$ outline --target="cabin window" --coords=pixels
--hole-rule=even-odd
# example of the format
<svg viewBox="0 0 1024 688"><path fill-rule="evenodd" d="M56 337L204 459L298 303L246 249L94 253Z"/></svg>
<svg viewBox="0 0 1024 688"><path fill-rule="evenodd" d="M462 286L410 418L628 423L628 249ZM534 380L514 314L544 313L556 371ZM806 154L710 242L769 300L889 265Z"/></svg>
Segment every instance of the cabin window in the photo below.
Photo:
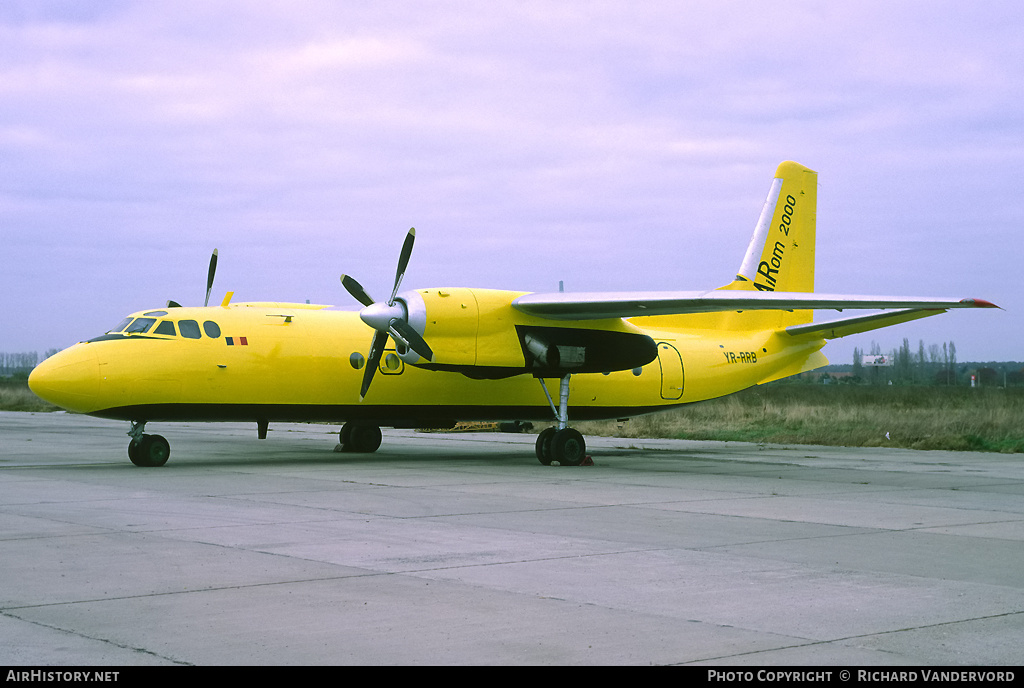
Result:
<svg viewBox="0 0 1024 688"><path fill-rule="evenodd" d="M127 334L139 334L148 332L149 330L155 322L155 318L137 318L123 330Z"/></svg>
<svg viewBox="0 0 1024 688"><path fill-rule="evenodd" d="M197 321L191 320L183 320L178 323L179 331L182 337L192 339L200 339L202 335Z"/></svg>
<svg viewBox="0 0 1024 688"><path fill-rule="evenodd" d="M156 334L162 335L177 336L173 322L168 320L165 320L160 322L154 332Z"/></svg>
<svg viewBox="0 0 1024 688"><path fill-rule="evenodd" d="M216 339L220 337L221 333L220 327L216 323L212 321L205 321L203 325L203 329L206 335L211 338Z"/></svg>

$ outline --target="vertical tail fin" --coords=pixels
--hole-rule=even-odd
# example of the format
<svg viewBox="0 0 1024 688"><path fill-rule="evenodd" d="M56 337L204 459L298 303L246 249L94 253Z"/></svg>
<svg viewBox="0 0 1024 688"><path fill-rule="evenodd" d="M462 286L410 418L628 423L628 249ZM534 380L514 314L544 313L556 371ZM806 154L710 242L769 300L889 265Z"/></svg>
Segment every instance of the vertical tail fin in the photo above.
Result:
<svg viewBox="0 0 1024 688"><path fill-rule="evenodd" d="M814 292L817 172L797 163L788 160L779 165L744 258L734 281L722 287L723 290L752 290L798 292ZM760 311L741 314L744 326L762 325L772 327L780 327L812 321L810 311L781 312Z"/></svg>
<svg viewBox="0 0 1024 688"><path fill-rule="evenodd" d="M814 284L817 173L795 162L784 162L779 165L746 254L734 283L749 283L749 286L732 288L769 291L813 292Z"/></svg>

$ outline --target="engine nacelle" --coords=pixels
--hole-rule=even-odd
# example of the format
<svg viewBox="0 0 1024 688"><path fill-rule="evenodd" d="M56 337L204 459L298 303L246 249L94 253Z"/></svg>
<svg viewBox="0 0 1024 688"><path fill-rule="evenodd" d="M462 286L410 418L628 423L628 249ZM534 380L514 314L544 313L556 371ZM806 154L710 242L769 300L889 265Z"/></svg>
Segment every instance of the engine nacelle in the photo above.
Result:
<svg viewBox="0 0 1024 688"><path fill-rule="evenodd" d="M399 355L407 363L430 369L458 371L475 378L501 378L526 373L551 377L577 372L608 372L638 368L657 358L657 347L654 340L621 318L575 324L559 321L556 327L552 321L525 314L510 305L522 292L457 288L440 288L401 293L398 298L407 312L409 324L421 334L434 353L434 362L427 362L401 344L397 347Z"/></svg>

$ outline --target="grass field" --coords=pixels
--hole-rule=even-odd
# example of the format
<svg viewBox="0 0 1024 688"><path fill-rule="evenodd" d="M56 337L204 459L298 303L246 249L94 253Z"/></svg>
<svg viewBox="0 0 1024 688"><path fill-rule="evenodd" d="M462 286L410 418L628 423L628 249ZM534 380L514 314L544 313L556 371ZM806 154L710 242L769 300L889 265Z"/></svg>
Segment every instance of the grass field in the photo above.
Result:
<svg viewBox="0 0 1024 688"><path fill-rule="evenodd" d="M27 411L36 412L57 411L59 408L37 397L28 389L27 382L23 380L9 380L0 378L0 410L7 411Z"/></svg>
<svg viewBox="0 0 1024 688"><path fill-rule="evenodd" d="M785 384L773 384L749 389L725 398L689 405L668 412L635 418L627 422L582 422L574 425L585 435L695 439L846 446L884 446L920 449L940 449L973 451L1024 452L1024 388L909 387ZM57 408L35 397L24 382L0 381L0 411L53 411Z"/></svg>
<svg viewBox="0 0 1024 688"><path fill-rule="evenodd" d="M750 389L728 397L686 406L666 413L636 418L624 423L581 423L576 426L583 434L601 435L830 445L835 446L876 446L977 451L1024 452L1024 388L973 389L965 387L880 387L841 385L772 384Z"/></svg>

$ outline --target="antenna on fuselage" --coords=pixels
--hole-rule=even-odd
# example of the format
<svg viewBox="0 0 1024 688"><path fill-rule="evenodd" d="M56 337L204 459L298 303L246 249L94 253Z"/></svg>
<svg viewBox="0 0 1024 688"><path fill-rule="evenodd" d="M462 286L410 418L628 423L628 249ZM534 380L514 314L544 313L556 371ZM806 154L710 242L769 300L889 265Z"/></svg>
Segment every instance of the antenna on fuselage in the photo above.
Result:
<svg viewBox="0 0 1024 688"><path fill-rule="evenodd" d="M218 257L218 250L214 249L209 265L207 286L204 307L208 307L211 292L214 280Z"/></svg>

